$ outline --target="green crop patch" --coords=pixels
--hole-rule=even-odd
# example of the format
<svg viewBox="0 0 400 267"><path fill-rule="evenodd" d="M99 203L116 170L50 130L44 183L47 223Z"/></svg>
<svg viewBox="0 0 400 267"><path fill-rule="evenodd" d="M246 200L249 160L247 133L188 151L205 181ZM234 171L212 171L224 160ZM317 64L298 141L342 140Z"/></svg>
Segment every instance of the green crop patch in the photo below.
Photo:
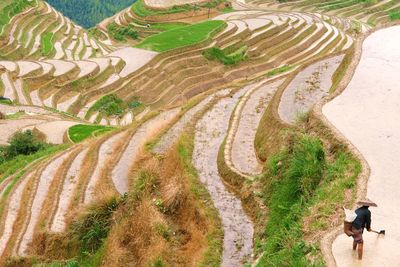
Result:
<svg viewBox="0 0 400 267"><path fill-rule="evenodd" d="M41 52L43 56L48 56L54 50L54 46L53 41L54 34L50 32L48 32L42 35L41 44Z"/></svg>
<svg viewBox="0 0 400 267"><path fill-rule="evenodd" d="M216 20L214 21L207 21L174 29L163 32L149 37L137 45L136 47L155 51L159 52L163 52L182 47L199 43L204 41L208 39L215 33L223 28L227 24L223 21Z"/></svg>
<svg viewBox="0 0 400 267"><path fill-rule="evenodd" d="M111 131L116 128L97 125L90 125L78 124L80 125L75 125L69 128L68 133L69 137L74 143L78 143L90 137L95 137L100 135Z"/></svg>
<svg viewBox="0 0 400 267"><path fill-rule="evenodd" d="M248 47L244 46L232 53L228 54L225 51L215 47L210 48L204 51L203 54L204 57L210 60L217 60L223 64L226 65L234 65L246 59L246 54L247 48Z"/></svg>

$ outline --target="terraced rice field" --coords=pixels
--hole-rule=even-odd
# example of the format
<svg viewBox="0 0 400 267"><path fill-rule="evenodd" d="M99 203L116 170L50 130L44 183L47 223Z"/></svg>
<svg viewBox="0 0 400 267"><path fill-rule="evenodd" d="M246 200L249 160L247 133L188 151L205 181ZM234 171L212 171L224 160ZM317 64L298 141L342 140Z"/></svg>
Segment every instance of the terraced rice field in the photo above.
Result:
<svg viewBox="0 0 400 267"><path fill-rule="evenodd" d="M186 174L177 165L161 170L181 182L188 176L197 181L209 198L196 200L199 217L210 215L202 209L207 202L215 209L223 234L219 235L212 253L218 253L217 261L204 266L241 266L245 264L260 266L264 248L269 240L264 233L265 221L261 222L268 205L263 196L263 177L272 163L266 162L285 137L293 132L303 133L313 129L312 135L319 135L331 152L342 148L342 144L331 144L330 133L336 131L332 125L323 121L321 105L343 90L357 62L362 41L377 25L382 27L391 21L390 14L400 8L400 1L310 1L306 0L282 2L270 0L232 1L234 10L213 10L206 14L155 16L146 19L128 8L99 24L96 29L90 32L75 24L44 1L39 0L11 18L4 26L0 35L0 95L12 104L0 104L0 112L7 116L0 120L0 145L7 145L10 137L18 131L34 129L44 134L47 144L67 144L65 150L37 160L10 176L2 177L7 171L0 171L0 266L11 256L31 257L44 252L35 246L44 233L61 235L70 229L73 221L91 207L98 205L104 196L113 196L124 204L131 198L140 201L141 194L132 196L132 191L147 187L138 183L138 174L153 161L170 158L176 146L179 157L190 157L189 162L183 163ZM392 155L396 155L396 138L397 100L393 83L380 84L395 77L398 44L388 37L398 35L397 28L375 33L364 42L363 56L352 80L344 93L322 108L327 119L357 147L373 169L367 195L388 207L395 197L381 193L397 185L393 178L397 168L386 168L386 164L397 165L391 161L382 162L383 154L375 154L383 142ZM327 245L324 238L330 234L325 222L313 225L320 236L309 239L304 233L304 245L314 247L316 255L306 254L309 262L324 257L326 265L351 266L357 261L350 254L350 241L341 236ZM158 224L154 227L171 246L196 241L207 260L207 242L198 236L189 237L187 230L203 224L204 237L211 231L203 221L188 222L183 218L172 218L177 221L174 229L165 229ZM397 254L387 252L398 245L395 235L381 240L369 235L366 239L366 266L395 264ZM180 199L171 208L156 197L148 200L149 205L164 214L175 214L172 208L186 200L184 190L190 191L198 197L204 197L193 184L180 187L173 184L166 187ZM113 41L107 26L112 24L146 32L136 44ZM204 4L203 1L166 1L144 0L145 4L155 12L183 5ZM242 58L232 64L207 59L206 53L216 48L229 58L240 54ZM387 208L373 215L378 226L397 210ZM189 136L192 153L186 153L181 144L181 136ZM381 54L375 39L392 45ZM371 78L378 89L364 88L366 77ZM393 120L393 129L380 124L387 116ZM354 187L343 193L351 204ZM107 252L117 241L113 239L102 248ZM396 224L387 224L388 232L396 233ZM306 128L298 125L302 120L312 121ZM161 225L171 223L166 218L157 218ZM384 187L377 187L382 180L391 181ZM154 189L154 194L161 198L165 193ZM338 201L335 206L329 208L337 211L342 202ZM196 266L205 259L192 258ZM342 225L340 218L329 226ZM364 118L358 126L355 117ZM289 139L285 152L291 151ZM169 242L179 236L179 242ZM192 248L184 248L189 255ZM372 112L379 103L377 113Z"/></svg>

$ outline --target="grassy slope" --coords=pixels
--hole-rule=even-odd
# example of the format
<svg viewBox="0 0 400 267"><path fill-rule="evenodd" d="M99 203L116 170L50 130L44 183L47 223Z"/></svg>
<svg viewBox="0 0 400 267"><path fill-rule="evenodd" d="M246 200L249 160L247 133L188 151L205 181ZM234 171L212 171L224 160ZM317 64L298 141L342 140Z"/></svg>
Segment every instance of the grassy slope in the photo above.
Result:
<svg viewBox="0 0 400 267"><path fill-rule="evenodd" d="M268 219L264 226L264 233L256 238L256 248L257 254L263 255L257 266L320 266L324 265L319 243L325 232L329 230L333 220L338 220L338 213L342 205L351 205L355 195L355 188L357 177L361 170L359 162L342 146L329 138L330 134L317 123L311 123L307 120L290 130L281 128L284 133L284 148L270 156L264 172L257 180L263 188L261 197L265 205L269 208ZM323 136L323 142L316 136Z"/></svg>
<svg viewBox="0 0 400 267"><path fill-rule="evenodd" d="M199 43L208 39L215 32L223 28L227 24L222 21L207 21L195 24L174 29L163 32L153 36L149 37L135 47L156 51L159 52L163 52L177 48L195 44Z"/></svg>

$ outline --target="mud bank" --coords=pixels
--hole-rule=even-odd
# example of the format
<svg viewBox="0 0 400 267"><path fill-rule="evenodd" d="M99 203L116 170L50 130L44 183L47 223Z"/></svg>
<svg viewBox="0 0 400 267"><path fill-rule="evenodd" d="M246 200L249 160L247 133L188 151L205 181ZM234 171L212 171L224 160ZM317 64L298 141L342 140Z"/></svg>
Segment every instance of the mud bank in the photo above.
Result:
<svg viewBox="0 0 400 267"><path fill-rule="evenodd" d="M367 196L378 204L378 208L371 208L372 214L372 229L386 229L386 236L380 237L373 233L364 232L364 257L363 261L358 261L351 248L353 240L342 234L333 242L333 253L337 266L400 266L400 251L396 248L400 247L400 215L398 211L400 200L398 196L400 166L397 161L400 157L400 107L399 103L400 95L399 79L400 67L400 26L381 30L373 34L364 41L361 60L351 81L345 91L332 101L324 106L323 113L327 118L362 154L370 166L371 174L367 186Z"/></svg>

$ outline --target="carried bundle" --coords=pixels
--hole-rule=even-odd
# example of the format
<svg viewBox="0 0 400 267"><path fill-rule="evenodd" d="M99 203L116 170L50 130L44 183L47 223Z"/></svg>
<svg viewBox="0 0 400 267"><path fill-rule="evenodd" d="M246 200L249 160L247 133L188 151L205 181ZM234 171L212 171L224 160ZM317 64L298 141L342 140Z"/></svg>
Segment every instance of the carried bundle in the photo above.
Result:
<svg viewBox="0 0 400 267"><path fill-rule="evenodd" d="M352 224L355 219L356 219L357 215L353 210L350 210L343 207L344 213L345 211L344 228L344 233L348 236L353 236L354 233L352 231Z"/></svg>

